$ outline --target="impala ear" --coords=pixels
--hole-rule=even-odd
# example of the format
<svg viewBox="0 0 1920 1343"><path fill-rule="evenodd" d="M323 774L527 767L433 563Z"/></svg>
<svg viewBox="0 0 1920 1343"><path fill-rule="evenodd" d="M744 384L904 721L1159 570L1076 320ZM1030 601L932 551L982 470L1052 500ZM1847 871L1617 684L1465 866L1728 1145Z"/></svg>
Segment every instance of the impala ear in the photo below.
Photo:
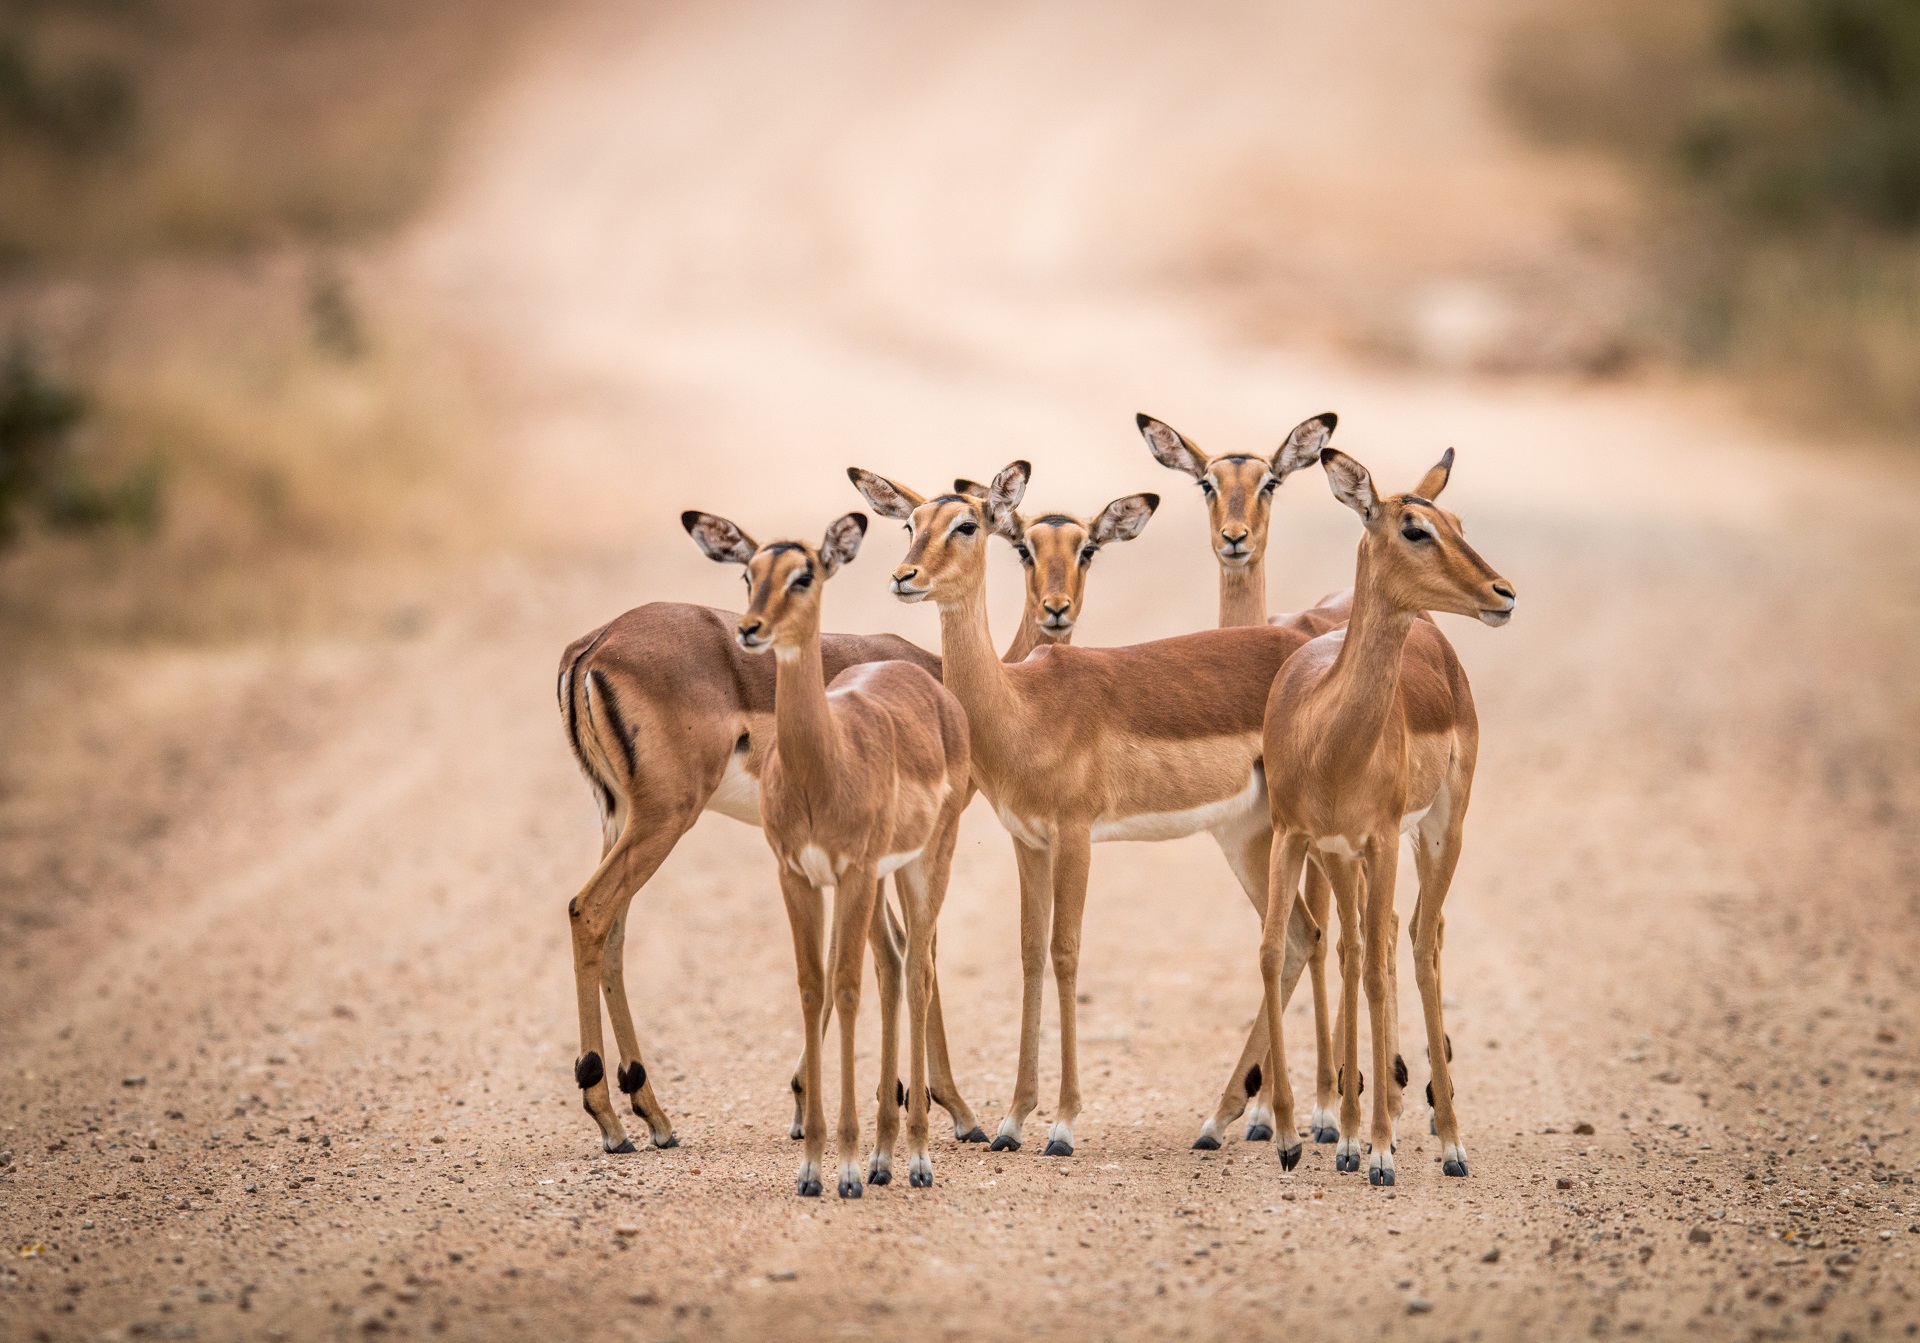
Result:
<svg viewBox="0 0 1920 1343"><path fill-rule="evenodd" d="M716 515L690 510L683 513L681 519L683 526L703 553L716 562L747 564L760 547L732 522Z"/></svg>
<svg viewBox="0 0 1920 1343"><path fill-rule="evenodd" d="M1327 448L1321 452L1320 460L1327 473L1332 491L1338 499L1356 512L1370 526L1382 515L1371 478L1366 468L1354 459L1335 449Z"/></svg>
<svg viewBox="0 0 1920 1343"><path fill-rule="evenodd" d="M867 525L867 516L858 512L852 512L838 519L828 527L818 553L821 560L825 576L830 577L843 565L851 562L857 556Z"/></svg>
<svg viewBox="0 0 1920 1343"><path fill-rule="evenodd" d="M977 482L964 478L957 478L954 482L954 488L955 492L984 502L988 497L988 487Z"/></svg>
<svg viewBox="0 0 1920 1343"><path fill-rule="evenodd" d="M1198 480L1206 474L1208 463L1206 455L1172 427L1157 419L1140 412L1136 417L1136 423L1155 459L1164 466L1187 474Z"/></svg>
<svg viewBox="0 0 1920 1343"><path fill-rule="evenodd" d="M1089 528L1089 537L1097 545L1134 539L1141 533L1160 502L1159 496L1150 492L1126 496L1115 500L1105 507Z"/></svg>
<svg viewBox="0 0 1920 1343"><path fill-rule="evenodd" d="M1270 469L1276 479L1283 480L1289 475L1318 461L1322 451L1327 445L1338 422L1337 415L1332 412L1327 412L1304 421L1293 429L1272 459Z"/></svg>
<svg viewBox="0 0 1920 1343"><path fill-rule="evenodd" d="M852 482L871 506L882 516L903 521L910 517L914 508L926 502L922 496L885 478L857 467L849 467L847 473Z"/></svg>
<svg viewBox="0 0 1920 1343"><path fill-rule="evenodd" d="M1448 484L1454 457L1454 449L1449 446L1438 463L1425 474L1415 492L1428 500L1435 500Z"/></svg>
<svg viewBox="0 0 1920 1343"><path fill-rule="evenodd" d="M1005 528L1019 526L1014 511L1023 498L1030 478L1031 466L1026 460L1016 460L996 475L990 485L985 503L987 519L995 530L1005 532Z"/></svg>

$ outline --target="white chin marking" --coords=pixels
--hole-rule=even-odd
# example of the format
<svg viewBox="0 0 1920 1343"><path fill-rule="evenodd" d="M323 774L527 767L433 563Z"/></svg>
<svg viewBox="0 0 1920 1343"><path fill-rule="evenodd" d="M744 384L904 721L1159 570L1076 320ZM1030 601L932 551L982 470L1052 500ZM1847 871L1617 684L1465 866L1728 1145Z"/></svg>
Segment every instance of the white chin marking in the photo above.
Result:
<svg viewBox="0 0 1920 1343"><path fill-rule="evenodd" d="M1511 619L1511 611L1498 611L1482 610L1479 616L1480 620L1485 624L1492 627L1501 627Z"/></svg>

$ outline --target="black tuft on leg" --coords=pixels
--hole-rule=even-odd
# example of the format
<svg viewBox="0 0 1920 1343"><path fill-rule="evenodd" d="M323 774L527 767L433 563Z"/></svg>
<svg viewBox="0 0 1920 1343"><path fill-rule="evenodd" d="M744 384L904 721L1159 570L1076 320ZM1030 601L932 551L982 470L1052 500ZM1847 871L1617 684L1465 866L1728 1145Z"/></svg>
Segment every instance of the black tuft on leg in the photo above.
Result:
<svg viewBox="0 0 1920 1343"><path fill-rule="evenodd" d="M804 1090L802 1082L796 1074L790 1081L790 1090L796 1096L802 1095Z"/></svg>
<svg viewBox="0 0 1920 1343"><path fill-rule="evenodd" d="M905 1091L903 1082L896 1078L896 1104L898 1108L907 1108L907 1096Z"/></svg>
<svg viewBox="0 0 1920 1343"><path fill-rule="evenodd" d="M628 1064L624 1064L618 1069L617 1079L620 1090L630 1095L638 1092L645 1086L647 1074L643 1064L638 1061Z"/></svg>
<svg viewBox="0 0 1920 1343"><path fill-rule="evenodd" d="M1396 1053L1393 1061L1395 1082L1397 1086L1404 1088L1408 1081L1408 1071L1403 1058L1400 1054Z"/></svg>
<svg viewBox="0 0 1920 1343"><path fill-rule="evenodd" d="M1250 1097L1255 1096L1260 1091L1263 1079L1261 1064L1256 1063L1249 1070L1244 1080L1245 1093Z"/></svg>
<svg viewBox="0 0 1920 1343"><path fill-rule="evenodd" d="M604 1070L601 1058L596 1052L588 1051L576 1063L575 1069L576 1083L583 1090L589 1089L600 1083L604 1077Z"/></svg>
<svg viewBox="0 0 1920 1343"><path fill-rule="evenodd" d="M1449 1063L1453 1061L1454 1055L1453 1047L1451 1043L1450 1034L1443 1034L1444 1050L1446 1059Z"/></svg>

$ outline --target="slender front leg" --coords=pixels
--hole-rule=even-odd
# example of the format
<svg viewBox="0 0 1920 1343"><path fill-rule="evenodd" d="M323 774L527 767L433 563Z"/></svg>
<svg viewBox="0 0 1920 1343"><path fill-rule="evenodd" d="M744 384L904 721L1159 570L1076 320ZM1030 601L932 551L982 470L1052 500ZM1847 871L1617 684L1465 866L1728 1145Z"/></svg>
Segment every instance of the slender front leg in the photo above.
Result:
<svg viewBox="0 0 1920 1343"><path fill-rule="evenodd" d="M890 1184L892 1159L899 1129L899 1112L902 1098L898 1059L900 998L905 966L903 934L894 917L882 886L877 885L869 927L869 942L873 949L881 1012L880 1074L876 1095L878 1101L876 1143L868 1165L868 1184L884 1185Z"/></svg>
<svg viewBox="0 0 1920 1343"><path fill-rule="evenodd" d="M988 1138L961 1092L953 1073L946 1036L937 971L937 927L934 933L933 951L936 968L931 988L929 1007L927 1056L930 1077L929 1086L932 1101L948 1111L957 1141L965 1143L986 1143Z"/></svg>
<svg viewBox="0 0 1920 1343"><path fill-rule="evenodd" d="M834 926L837 958L831 969L834 1001L840 1028L841 1113L837 1136L840 1162L838 1192L842 1199L860 1198L864 1191L859 1156L860 1125L855 1072L856 1031L865 949L864 935L871 922L879 885L871 869L852 869L842 874L835 892Z"/></svg>
<svg viewBox="0 0 1920 1343"><path fill-rule="evenodd" d="M1393 908L1399 839L1397 828L1388 828L1371 837L1366 854L1364 903L1367 939L1364 978L1368 1001L1373 1065L1377 1085L1372 1110L1369 1184L1388 1187L1395 1183L1394 1156L1394 1118L1399 1088L1395 1071L1393 1016L1397 1015L1397 1005L1390 997L1395 916ZM1401 1064L1397 1076L1404 1081L1405 1071Z"/></svg>
<svg viewBox="0 0 1920 1343"><path fill-rule="evenodd" d="M1263 988L1262 1007L1267 1036L1271 1043L1269 1081L1272 1091L1279 1158L1283 1169L1291 1171L1299 1163L1302 1147L1295 1126L1293 1094L1286 1067L1283 1028L1284 1001L1282 976L1288 957L1284 939L1292 921L1296 893L1306 855L1306 836L1289 832L1273 850L1270 867L1269 904L1263 920L1259 962Z"/></svg>
<svg viewBox="0 0 1920 1343"><path fill-rule="evenodd" d="M1364 1083L1358 1064L1358 1003L1361 980L1363 938L1359 911L1361 878L1357 859L1322 851L1318 860L1330 881L1339 910L1340 930L1338 945L1341 973L1341 997L1338 1018L1338 1059L1337 1079L1340 1096L1340 1137L1336 1150L1336 1172L1353 1174L1361 1169L1360 1116L1360 1096Z"/></svg>
<svg viewBox="0 0 1920 1343"><path fill-rule="evenodd" d="M819 1197L822 1188L820 1175L826 1125L821 1095L821 1050L826 992L826 967L822 956L824 896L798 873L782 870L781 883L793 940L803 1028L802 1093L806 1110L802 1118L804 1148L797 1189L802 1197Z"/></svg>
<svg viewBox="0 0 1920 1343"><path fill-rule="evenodd" d="M1020 1042L1017 1077L1010 1110L1000 1125L990 1150L1019 1150L1024 1123L1038 1101L1038 1057L1047 939L1053 904L1053 858L1050 850L1030 848L1016 839L1014 843L1021 893L1021 951L1023 987Z"/></svg>
<svg viewBox="0 0 1920 1343"><path fill-rule="evenodd" d="M1425 822L1415 835L1417 865L1421 880L1412 931L1416 979L1421 995L1432 1079L1428 1087L1434 1127L1442 1142L1442 1169L1445 1176L1466 1177L1469 1162L1461 1139L1451 1076L1451 1051L1444 1021L1441 962L1444 933L1443 909L1461 850L1461 816L1439 818L1429 813L1430 832Z"/></svg>
<svg viewBox="0 0 1920 1343"><path fill-rule="evenodd" d="M804 1080L804 1045L803 1055L794 1072L791 1089L795 1099L795 1116L789 1136L794 1140L802 1140L804 1132L804 1113L808 1103ZM839 955L839 926L837 922L830 925L825 964L830 967L838 963ZM822 1040L833 1016L833 1002L830 994L823 999L820 1028Z"/></svg>
<svg viewBox="0 0 1920 1343"><path fill-rule="evenodd" d="M1061 1044L1061 1080L1058 1106L1044 1155L1069 1157L1073 1152L1072 1123L1077 1117L1081 1102L1077 1065L1077 977L1091 849L1091 829L1056 830L1052 846L1054 890L1051 951L1059 1005Z"/></svg>
<svg viewBox="0 0 1920 1343"><path fill-rule="evenodd" d="M1317 1144L1338 1142L1333 1035L1326 973L1327 931L1331 909L1331 888L1325 876L1315 864L1307 863L1303 894L1304 904L1322 933L1311 950L1308 967L1311 978L1316 1032L1316 1101L1309 1123L1313 1139Z"/></svg>

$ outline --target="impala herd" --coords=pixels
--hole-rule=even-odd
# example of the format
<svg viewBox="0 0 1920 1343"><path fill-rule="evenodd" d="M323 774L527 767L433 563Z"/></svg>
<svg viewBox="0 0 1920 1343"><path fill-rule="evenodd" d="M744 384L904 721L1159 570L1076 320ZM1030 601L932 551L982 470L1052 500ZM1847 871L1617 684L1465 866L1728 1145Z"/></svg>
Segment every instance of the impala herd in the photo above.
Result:
<svg viewBox="0 0 1920 1343"><path fill-rule="evenodd" d="M930 1187L929 1104L945 1109L961 1142L988 1141L953 1077L936 978L936 938L961 812L982 791L1012 838L1021 896L1022 1035L1013 1101L991 1144L1017 1151L1038 1102L1042 982L1050 961L1060 1010L1060 1088L1044 1154L1072 1155L1078 1109L1077 976L1092 843L1211 834L1260 917L1261 1011L1195 1147L1210 1150L1243 1112L1248 1141L1273 1140L1285 1170L1302 1156L1282 1037L1282 1011L1303 969L1311 972L1317 1066L1311 1137L1336 1146L1335 1167L1389 1186L1407 1069L1398 1049L1395 877L1401 836L1410 838L1420 885L1410 933L1432 1077L1426 1091L1445 1175L1466 1176L1441 993L1442 908L1458 858L1477 752L1477 720L1465 672L1430 610L1506 623L1516 594L1465 541L1458 519L1435 502L1449 480L1451 448L1412 492L1383 496L1361 464L1327 445L1338 422L1330 412L1302 422L1272 455L1208 455L1168 425L1143 414L1136 421L1156 461L1194 477L1205 499L1220 581L1220 629L1112 649L1072 646L1089 567L1102 547L1138 536L1160 502L1153 493L1122 496L1090 518L1020 512L1031 468L1017 460L983 486L964 480L931 496L857 467L847 473L873 511L905 523L911 536L890 588L902 602L932 601L940 610L941 657L896 637L822 634L824 587L860 550L868 520L858 512L834 520L820 542L757 542L726 518L688 511L681 521L703 554L744 569L745 614L671 602L643 605L573 643L562 656L557 689L566 732L602 815L603 860L569 907L581 1038L574 1076L608 1153L635 1151L611 1098L601 1008L603 995L620 1059L611 1076L659 1148L677 1144L642 1057L622 974L627 906L704 810L764 828L791 924L804 1032L791 1136L804 1142L798 1192L818 1196L827 1135L820 1049L831 1018L840 1019L839 1196L890 1183L903 1106L910 1185ZM1263 562L1274 492L1289 475L1315 464L1363 525L1353 587L1302 613L1267 615ZM862 1171L853 1045L867 944L872 946L882 1014L876 1143ZM1022 622L1003 654L993 647L985 604L989 535L1009 541L1026 574ZM1330 1015L1322 931L1338 901L1340 1008ZM1363 1134L1358 1032L1364 986L1375 1091ZM907 1002L907 1077L899 1076L901 986Z"/></svg>

